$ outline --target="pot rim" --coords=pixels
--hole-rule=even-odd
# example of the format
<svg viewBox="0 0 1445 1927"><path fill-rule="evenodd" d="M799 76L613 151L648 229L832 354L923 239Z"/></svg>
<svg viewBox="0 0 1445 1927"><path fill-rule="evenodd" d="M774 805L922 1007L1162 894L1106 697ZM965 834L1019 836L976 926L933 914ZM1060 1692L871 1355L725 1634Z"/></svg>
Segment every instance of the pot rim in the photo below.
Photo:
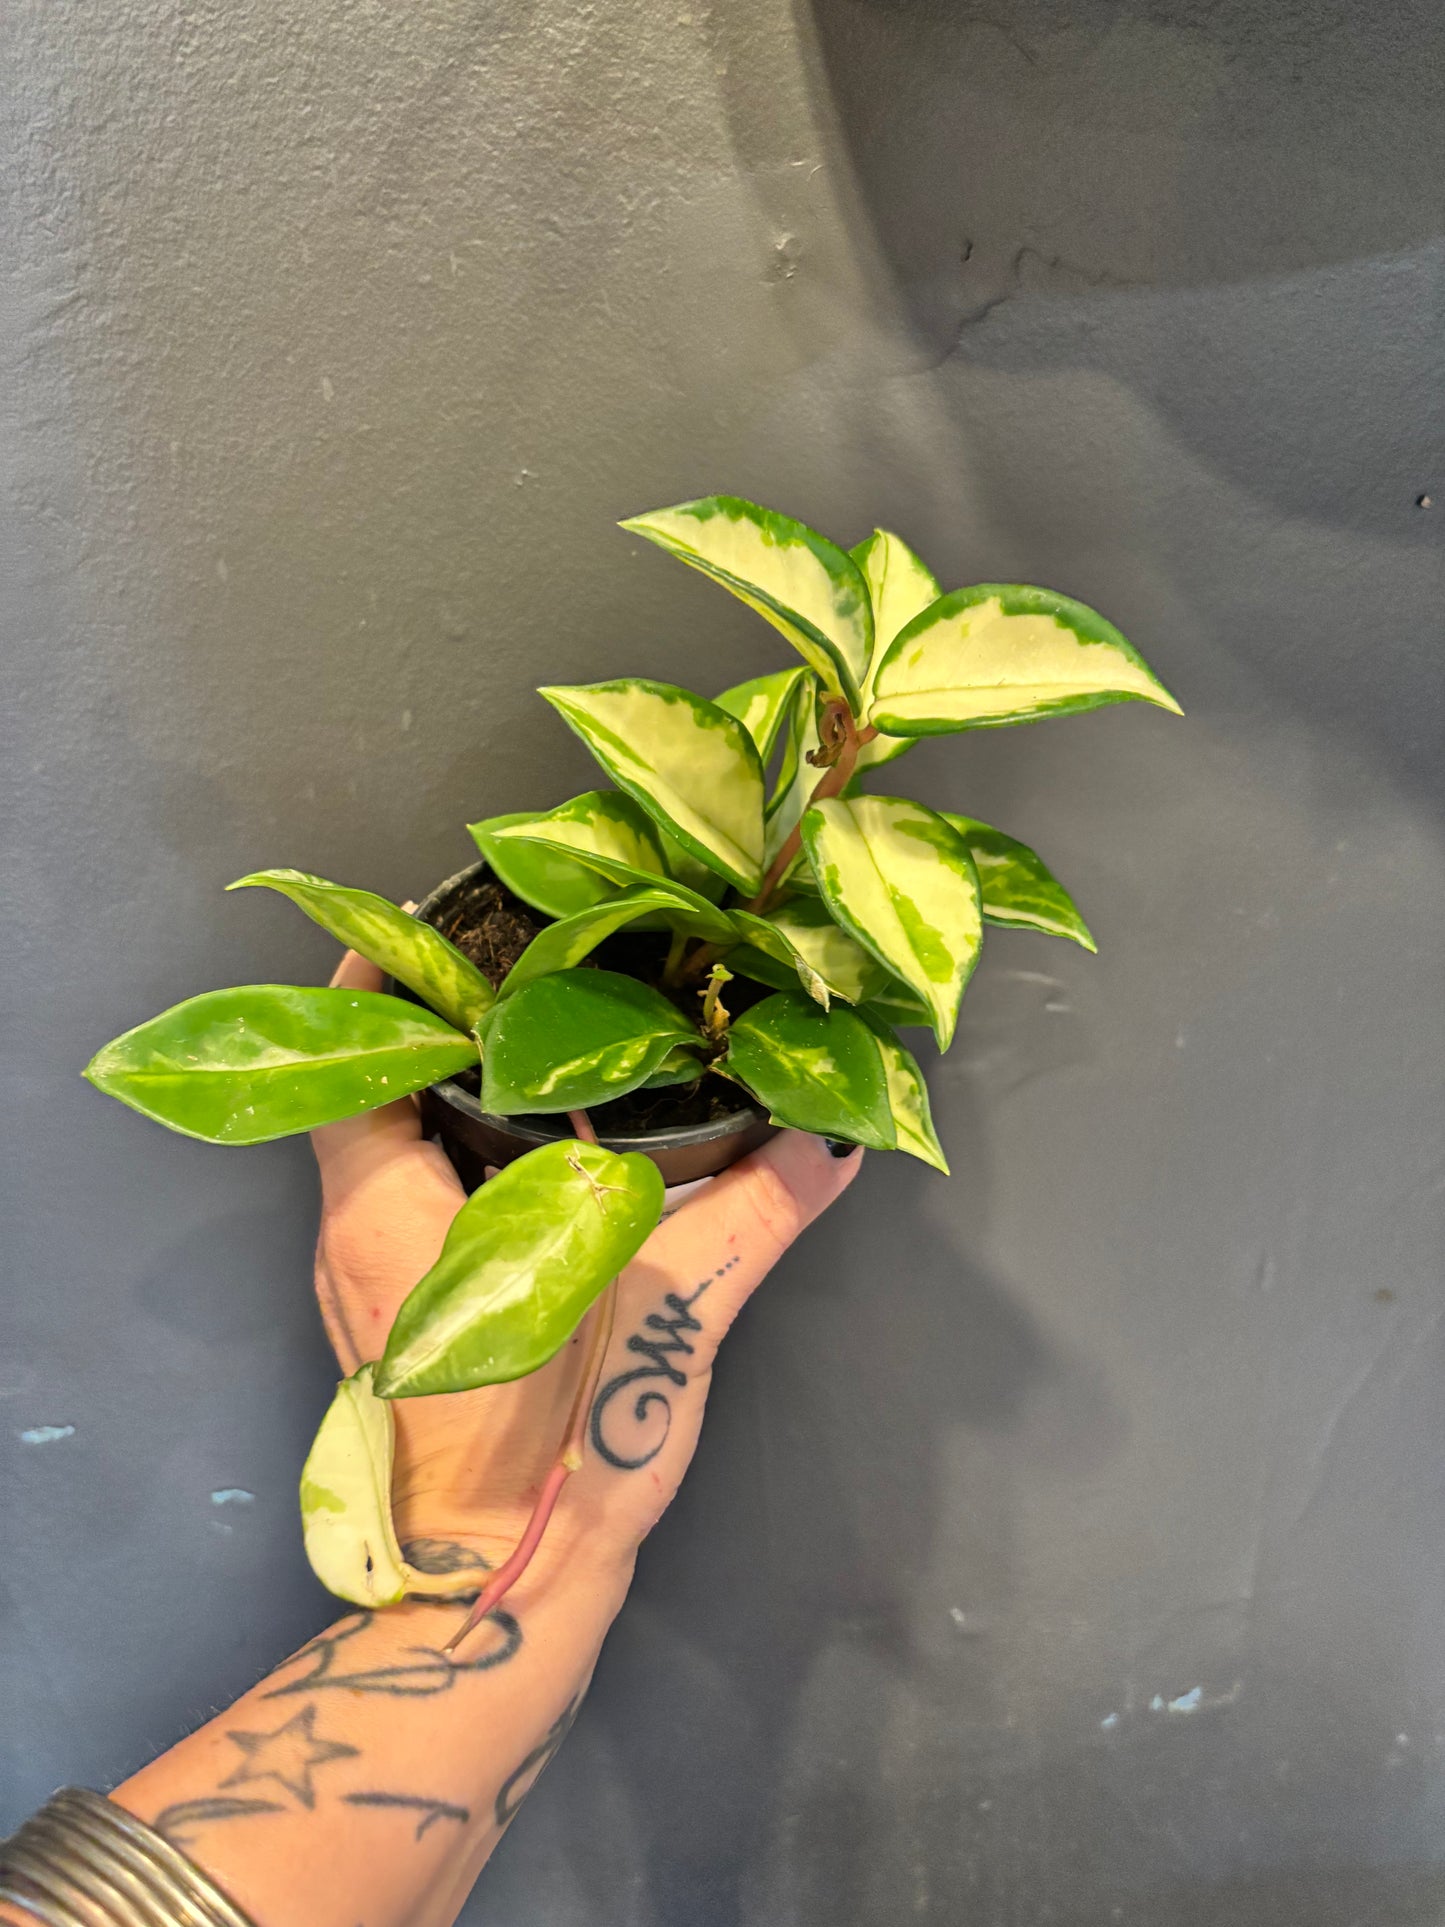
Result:
<svg viewBox="0 0 1445 1927"><path fill-rule="evenodd" d="M598 1133L598 1143L609 1150L649 1152L698 1146L741 1133L769 1115L762 1107L747 1101L739 1109L699 1125L621 1135ZM538 1144L560 1141L572 1135L565 1114L560 1115L560 1129L543 1129L541 1118L555 1114L521 1114L509 1117L484 1111L477 1097L450 1079L429 1087L431 1094L472 1118ZM483 857L436 885L418 905L414 914L421 918L441 897L491 868Z"/></svg>

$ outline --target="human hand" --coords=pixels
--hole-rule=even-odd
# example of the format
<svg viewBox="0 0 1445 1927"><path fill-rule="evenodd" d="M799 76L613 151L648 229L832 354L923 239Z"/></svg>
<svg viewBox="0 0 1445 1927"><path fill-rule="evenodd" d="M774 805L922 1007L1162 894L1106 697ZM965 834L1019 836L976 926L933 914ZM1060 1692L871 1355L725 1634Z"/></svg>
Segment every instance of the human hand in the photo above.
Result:
<svg viewBox="0 0 1445 1927"><path fill-rule="evenodd" d="M671 1500L695 1449L717 1347L744 1303L794 1238L853 1180L862 1155L834 1159L820 1139L789 1130L715 1180L661 1224L618 1280L616 1318L593 1407L584 1462L562 1493L526 1584L542 1586L561 1563L582 1560L613 1575L629 1570L637 1547ZM559 1447L582 1366L583 1329L546 1366L525 1379L472 1392L393 1401L397 1439L393 1505L399 1539L412 1562L434 1572L454 1571L458 1590L476 1590L478 1560L494 1568L515 1546ZM441 1147L422 1140L416 1102L410 1098L312 1133L322 1179L322 1215L316 1262L316 1288L329 1338L345 1374L380 1356L402 1300L435 1261L465 1193ZM332 982L362 989L380 988L381 972L349 952Z"/></svg>

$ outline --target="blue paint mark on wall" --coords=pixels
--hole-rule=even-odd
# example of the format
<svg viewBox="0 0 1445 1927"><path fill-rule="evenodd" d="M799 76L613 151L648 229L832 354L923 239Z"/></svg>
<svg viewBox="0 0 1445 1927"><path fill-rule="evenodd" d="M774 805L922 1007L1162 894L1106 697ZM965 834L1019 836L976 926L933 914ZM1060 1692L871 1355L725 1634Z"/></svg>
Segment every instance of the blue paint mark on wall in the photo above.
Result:
<svg viewBox="0 0 1445 1927"><path fill-rule="evenodd" d="M254 1494L242 1488L222 1488L211 1492L210 1501L213 1506L220 1506L230 1504L251 1504L254 1500Z"/></svg>
<svg viewBox="0 0 1445 1927"><path fill-rule="evenodd" d="M18 1435L22 1443L33 1445L42 1445L63 1440L75 1435L76 1428L72 1425L41 1425L21 1431Z"/></svg>

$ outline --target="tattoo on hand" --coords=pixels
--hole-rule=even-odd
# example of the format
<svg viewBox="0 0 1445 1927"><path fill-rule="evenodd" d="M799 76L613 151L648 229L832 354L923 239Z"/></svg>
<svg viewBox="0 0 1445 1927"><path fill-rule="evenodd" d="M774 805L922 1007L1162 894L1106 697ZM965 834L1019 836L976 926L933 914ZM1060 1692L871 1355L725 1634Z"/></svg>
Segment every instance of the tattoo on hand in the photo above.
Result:
<svg viewBox="0 0 1445 1927"><path fill-rule="evenodd" d="M504 1827L510 1822L543 1771L559 1749L580 1708L582 1697L580 1692L569 1704L541 1741L526 1757L502 1785L495 1802L494 1817L497 1827Z"/></svg>
<svg viewBox="0 0 1445 1927"><path fill-rule="evenodd" d="M310 1811L315 1806L314 1774L318 1767L340 1759L358 1757L359 1749L351 1745L322 1739L315 1734L316 1707L307 1706L270 1734L231 1730L224 1736L242 1751L243 1759L226 1779L219 1783L224 1788L257 1780L274 1780Z"/></svg>
<svg viewBox="0 0 1445 1927"><path fill-rule="evenodd" d="M404 1809L423 1814L415 1829L414 1839L419 1842L431 1826L444 1818L465 1825L470 1819L470 1810L466 1807L432 1798L385 1792L355 1792L343 1796L345 1803L362 1807Z"/></svg>
<svg viewBox="0 0 1445 1927"><path fill-rule="evenodd" d="M470 1660L451 1660L437 1647L417 1646L406 1649L407 1656L379 1666L348 1666L352 1659L345 1646L372 1623L374 1614L362 1613L340 1622L303 1647L287 1664L310 1661L310 1670L297 1679L272 1688L261 1696L266 1699L304 1695L325 1689L339 1689L354 1693L406 1698L427 1698L451 1692L465 1675L489 1671L511 1659L522 1645L521 1627L513 1615L499 1607L486 1616L500 1636L497 1643Z"/></svg>
<svg viewBox="0 0 1445 1927"><path fill-rule="evenodd" d="M696 1348L685 1334L698 1334L704 1327L691 1310L707 1289L740 1261L734 1256L686 1296L670 1291L663 1300L668 1316L650 1312L643 1320L645 1332L663 1334L658 1338L635 1332L627 1341L627 1349L650 1362L614 1376L598 1393L590 1414L591 1446L605 1463L619 1470L636 1470L648 1464L661 1451L670 1431L672 1408L669 1392L651 1387L639 1391L631 1404L631 1419L645 1436L640 1449L629 1452L617 1437L613 1401L630 1388L659 1378L678 1390L686 1386L689 1376L671 1361L678 1354L691 1358ZM650 1445L644 1439L660 1423L661 1431Z"/></svg>

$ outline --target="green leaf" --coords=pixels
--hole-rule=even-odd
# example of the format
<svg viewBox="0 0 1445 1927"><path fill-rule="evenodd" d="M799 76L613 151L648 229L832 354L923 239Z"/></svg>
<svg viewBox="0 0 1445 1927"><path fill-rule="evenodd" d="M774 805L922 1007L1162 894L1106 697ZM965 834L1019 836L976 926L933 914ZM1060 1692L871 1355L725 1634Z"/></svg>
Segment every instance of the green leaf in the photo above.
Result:
<svg viewBox="0 0 1445 1927"><path fill-rule="evenodd" d="M334 1595L367 1609L394 1605L405 1595L408 1573L394 1528L390 1501L394 1455L394 1414L372 1389L374 1366L369 1363L340 1384L315 1438L301 1475L300 1498L306 1556L316 1576Z"/></svg>
<svg viewBox="0 0 1445 1927"><path fill-rule="evenodd" d="M696 1083L703 1074L706 1067L688 1048L680 1047L669 1054L639 1088L652 1089Z"/></svg>
<svg viewBox="0 0 1445 1927"><path fill-rule="evenodd" d="M897 1137L897 1147L946 1174L950 1169L933 1126L926 1082L917 1062L888 1025L866 1008L858 1013L879 1044L886 1077L890 1106Z"/></svg>
<svg viewBox="0 0 1445 1927"><path fill-rule="evenodd" d="M871 720L890 735L916 736L1026 722L1124 701L1146 701L1178 714L1183 712L1130 643L1106 620L1081 603L1047 590L1019 585L982 584L948 593L908 624L891 643L877 672Z"/></svg>
<svg viewBox="0 0 1445 1927"><path fill-rule="evenodd" d="M577 1140L564 1140L528 1152L476 1191L454 1219L439 1260L408 1296L396 1317L375 1382L384 1399L453 1392L518 1379L538 1369L562 1347L608 1282L630 1262L661 1218L664 1184L653 1161L638 1153L619 1155Z"/></svg>
<svg viewBox="0 0 1445 1927"><path fill-rule="evenodd" d="M810 672L801 666L757 677L731 688L714 699L717 705L736 717L750 733L765 768L774 749L779 734L790 714L796 691Z"/></svg>
<svg viewBox="0 0 1445 1927"><path fill-rule="evenodd" d="M732 921L750 952L768 957L785 973L784 988L799 984L806 993L825 1010L830 1006L830 987L800 948L794 945L788 933L772 918L764 918L739 908L730 912Z"/></svg>
<svg viewBox="0 0 1445 1927"><path fill-rule="evenodd" d="M262 985L215 991L191 998L117 1038L97 1053L83 1073L92 1084L149 1117L189 1136L226 1144L251 1144L297 1133L378 1107L477 1064L477 1045L428 1010L393 996L351 989Z"/></svg>
<svg viewBox="0 0 1445 1927"><path fill-rule="evenodd" d="M767 920L822 981L830 994L856 1006L878 994L892 981L886 969L836 924L825 905L815 897L800 897L768 913ZM791 988L795 975L764 946L755 943L728 955L731 967L779 988ZM754 967L760 951L772 974Z"/></svg>
<svg viewBox="0 0 1445 1927"><path fill-rule="evenodd" d="M702 1040L694 1025L661 993L628 976L588 967L542 976L499 1004L488 1025L483 1064L482 1108L497 1114L559 1113L603 1103L640 1086L682 1042L701 1048Z"/></svg>
<svg viewBox="0 0 1445 1927"><path fill-rule="evenodd" d="M1071 897L1034 850L1003 832L970 817L941 812L968 845L979 876L983 917L988 921L1004 926L1026 927L1074 941L1092 953L1098 947Z"/></svg>
<svg viewBox="0 0 1445 1927"><path fill-rule="evenodd" d="M435 929L379 895L335 885L319 877L290 869L276 869L251 874L228 886L228 890L259 886L273 889L293 900L304 913L344 944L405 984L458 1030L473 1032L496 998L491 985L476 967Z"/></svg>
<svg viewBox="0 0 1445 1927"><path fill-rule="evenodd" d="M552 845L503 839L501 832L545 820L548 812L521 812L499 815L468 826L471 835L497 877L522 900L550 916L564 918L615 895L615 882Z"/></svg>
<svg viewBox="0 0 1445 1927"><path fill-rule="evenodd" d="M725 940L730 929L726 916L702 894L666 876L659 833L644 811L629 797L615 791L593 791L573 799L549 812L495 831L494 843L505 848L534 847L564 854L597 871L614 886L666 888L676 897L680 911L686 911L686 927L713 940Z"/></svg>
<svg viewBox="0 0 1445 1927"><path fill-rule="evenodd" d="M756 747L744 726L724 709L673 685L633 678L581 687L544 687L539 691L588 746L612 779L697 859L748 895L757 891L762 879L764 779Z"/></svg>
<svg viewBox="0 0 1445 1927"><path fill-rule="evenodd" d="M874 643L862 697L862 713L866 716L873 699L873 683L886 650L901 629L941 596L941 585L918 556L896 534L878 529L850 552L868 584L874 619ZM855 777L896 759L912 746L911 739L881 734L862 747L855 766Z"/></svg>
<svg viewBox="0 0 1445 1927"><path fill-rule="evenodd" d="M719 495L634 517L620 526L641 535L726 588L771 623L793 645L822 680L827 692L843 696L856 712L872 645L872 618L866 585L853 559L826 538L796 520L735 497Z"/></svg>
<svg viewBox="0 0 1445 1927"><path fill-rule="evenodd" d="M900 1025L923 1027L931 1026L931 1014L926 1004L912 991L895 979L890 978L884 987L858 1007L862 1013L885 1022L891 1026Z"/></svg>
<svg viewBox="0 0 1445 1927"><path fill-rule="evenodd" d="M924 1000L942 1049L952 1040L960 997L978 958L982 934L978 878L963 838L941 816L919 804L895 798L862 796L848 800L834 797L810 808L803 818L802 836L823 899L841 927Z"/></svg>
<svg viewBox="0 0 1445 1927"><path fill-rule="evenodd" d="M640 886L623 891L608 901L545 927L528 945L501 984L498 995L502 1000L512 996L535 979L576 966L604 940L625 925L661 912L691 914L683 893L677 887L659 880L655 887Z"/></svg>
<svg viewBox="0 0 1445 1927"><path fill-rule="evenodd" d="M768 997L735 1020L729 1030L727 1055L721 1068L757 1096L777 1123L883 1149L895 1148L896 1138L881 1052L871 1029L853 1012L841 1006L825 1012L798 990Z"/></svg>

